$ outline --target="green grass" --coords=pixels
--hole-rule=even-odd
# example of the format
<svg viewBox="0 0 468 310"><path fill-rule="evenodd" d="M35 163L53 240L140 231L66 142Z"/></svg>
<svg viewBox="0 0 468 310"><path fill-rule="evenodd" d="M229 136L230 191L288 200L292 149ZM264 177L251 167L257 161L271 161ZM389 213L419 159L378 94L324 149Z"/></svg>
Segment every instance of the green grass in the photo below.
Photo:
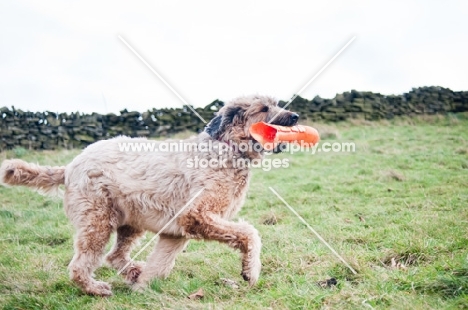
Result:
<svg viewBox="0 0 468 310"><path fill-rule="evenodd" d="M376 122L356 121L331 125L317 125L328 142L356 142L356 153L279 154L275 157L289 159L290 167L266 172L256 168L245 206L238 215L258 227L263 243L262 257L263 269L258 285L250 289L241 279L239 255L223 245L212 242L191 242L186 252L178 257L173 273L165 280L154 280L147 293L133 293L114 270L104 267L97 270L96 278L112 283L114 295L108 299L84 295L68 278L66 267L72 256L73 230L65 216L60 201L41 196L25 188L0 188L0 304L5 309L121 309L169 308L288 309L360 309L365 308L386 309L435 309L468 308L468 115L459 114L443 117L401 118L391 122ZM0 159L20 156L24 160L52 165L68 163L80 151L34 152L22 149L0 154ZM353 275L283 204L267 187L273 188L359 272ZM205 295L202 300L189 300L186 296L202 287ZM334 277L338 285L323 289L316 283ZM219 283L222 277L238 281L237 289Z"/></svg>

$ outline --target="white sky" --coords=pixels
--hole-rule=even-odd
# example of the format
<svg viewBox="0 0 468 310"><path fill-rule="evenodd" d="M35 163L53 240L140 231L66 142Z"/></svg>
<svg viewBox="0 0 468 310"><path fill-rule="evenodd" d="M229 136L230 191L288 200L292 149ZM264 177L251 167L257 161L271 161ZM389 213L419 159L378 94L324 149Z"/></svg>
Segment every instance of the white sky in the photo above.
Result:
<svg viewBox="0 0 468 310"><path fill-rule="evenodd" d="M124 108L141 111L156 107L181 107L182 103L117 37L122 36L193 106L203 106L218 98L225 101L237 96L255 93L271 95L279 99L288 100L352 37L357 39L300 95L310 99L317 95L327 98L352 89L400 95L414 87L436 85L458 90L468 90L468 1L324 1L317 3L310 1L163 1L58 1L1 1L0 6L0 107L13 105L24 110L43 111L117 112Z"/></svg>

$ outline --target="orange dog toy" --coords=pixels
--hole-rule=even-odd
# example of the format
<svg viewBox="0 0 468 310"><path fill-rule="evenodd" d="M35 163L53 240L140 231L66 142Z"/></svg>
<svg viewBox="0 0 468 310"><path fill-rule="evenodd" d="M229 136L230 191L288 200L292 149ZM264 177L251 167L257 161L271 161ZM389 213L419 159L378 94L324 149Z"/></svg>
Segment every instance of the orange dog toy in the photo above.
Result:
<svg viewBox="0 0 468 310"><path fill-rule="evenodd" d="M298 125L290 127L269 124L264 122L260 122L252 125L249 130L253 138L263 145L265 150L269 151L274 149L275 145L282 142L297 143L306 147L316 144L320 139L318 131L313 127Z"/></svg>

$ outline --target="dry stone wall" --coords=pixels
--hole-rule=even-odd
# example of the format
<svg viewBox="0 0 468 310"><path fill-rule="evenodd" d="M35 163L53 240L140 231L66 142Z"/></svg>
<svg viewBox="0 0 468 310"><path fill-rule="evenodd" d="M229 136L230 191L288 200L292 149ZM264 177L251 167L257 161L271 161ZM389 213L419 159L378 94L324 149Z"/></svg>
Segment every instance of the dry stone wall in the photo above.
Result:
<svg viewBox="0 0 468 310"><path fill-rule="evenodd" d="M19 109L3 107L0 111L0 150L22 147L29 149L41 149L48 150L60 148L82 148L98 140L124 135L135 137L163 137L183 131L199 132L204 129L205 124L195 116L189 108L174 109L154 109L142 113L134 111L122 110L119 115L113 114L96 114L41 112L26 112ZM352 91L336 95L334 99L326 99L318 97L308 100L301 97L296 97L288 108L300 114L301 118L313 121L335 122L353 118L362 118L368 120L390 119L396 116L407 115L456 113L468 111L468 92L454 92L449 89L440 87L421 87L401 95L394 95L386 96L379 93ZM196 111L206 120L210 120L214 114L224 103L218 99L203 108L197 108ZM280 105L284 106L286 102L280 100Z"/></svg>
<svg viewBox="0 0 468 310"><path fill-rule="evenodd" d="M377 93L367 92L351 91L336 95L334 99L324 99L317 96L311 100L298 97L291 103L291 110L297 111L301 116L313 121L329 121L331 122L345 120L349 118L360 118L368 120L391 119L396 116L410 116L422 114L441 114L463 112L468 111L468 91L454 92L449 89L440 87L423 87L421 88L415 88L411 91L402 95L392 95L388 96ZM280 102L281 106L285 102Z"/></svg>

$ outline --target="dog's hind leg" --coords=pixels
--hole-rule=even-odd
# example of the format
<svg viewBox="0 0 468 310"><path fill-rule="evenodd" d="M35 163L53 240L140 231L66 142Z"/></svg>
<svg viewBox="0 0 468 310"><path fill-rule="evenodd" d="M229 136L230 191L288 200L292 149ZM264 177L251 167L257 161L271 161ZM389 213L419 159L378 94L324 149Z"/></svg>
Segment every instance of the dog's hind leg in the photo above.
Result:
<svg viewBox="0 0 468 310"><path fill-rule="evenodd" d="M127 265L131 260L130 254L133 248L138 242L138 240L145 234L145 230L136 228L128 225L123 225L125 226L120 226L117 230L117 239L115 244L113 248L106 256L106 260L111 266L119 271ZM123 271L123 273L126 277L127 281L131 283L135 282L137 278L141 272L144 266L144 262L135 262L130 263Z"/></svg>
<svg viewBox="0 0 468 310"><path fill-rule="evenodd" d="M106 245L110 238L112 232L116 226L116 218L109 207L105 198L93 202L87 197L82 197L81 195L68 192L65 198L67 214L77 229L74 246L75 250L74 256L69 265L70 278L81 287L86 293L101 296L107 296L112 295L110 285L104 282L93 280L92 275L95 269L100 266Z"/></svg>
<svg viewBox="0 0 468 310"><path fill-rule="evenodd" d="M86 293L101 296L108 296L112 295L110 285L104 282L94 280L92 277L93 272L100 265L105 246L109 240L111 232L111 229L101 230L97 230L92 226L84 227L77 233L75 243L75 253L73 258L69 265L70 276L72 280L80 286Z"/></svg>
<svg viewBox="0 0 468 310"><path fill-rule="evenodd" d="M140 290L146 287L146 286L150 280L156 277L161 278L166 278L170 273L175 264L176 257L185 247L189 240L185 238L168 236L162 234L155 248L148 259L145 267L133 287L134 290Z"/></svg>

